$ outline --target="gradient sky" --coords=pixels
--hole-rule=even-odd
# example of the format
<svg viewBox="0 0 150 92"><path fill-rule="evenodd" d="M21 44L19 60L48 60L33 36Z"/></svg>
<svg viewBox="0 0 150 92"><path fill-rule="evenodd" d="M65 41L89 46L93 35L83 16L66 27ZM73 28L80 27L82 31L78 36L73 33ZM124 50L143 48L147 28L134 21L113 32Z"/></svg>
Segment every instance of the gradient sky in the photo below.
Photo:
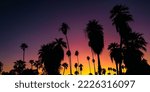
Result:
<svg viewBox="0 0 150 92"><path fill-rule="evenodd" d="M76 57L73 55L76 49L79 51L79 59L82 64L84 64L83 70L84 70L83 74L88 74L87 64L88 64L86 59L87 55L91 56L90 49L87 44L88 40L85 36L84 31L89 20L93 19L97 19L101 25L103 25L104 30L103 31L104 33L105 47L101 55L101 61L102 67L114 66L110 59L109 55L109 51L107 49L108 45L112 42L119 42L119 35L116 31L114 25L113 27L109 18L110 14L110 11L114 5L119 4L124 4L129 7L130 11L133 16L134 22L130 23L131 27L132 27L133 31L139 32L144 34L144 37L147 42L150 43L150 17L149 19L150 13L150 0L141 0L143 1L137 0L1 0L0 3L0 59L4 64L4 70L9 71L13 67L13 63L17 60L22 59L22 51L19 46L23 42L27 43L29 47L26 51L26 60L27 62L32 59L37 60L39 55L37 55L38 51L42 45L52 41L56 38L60 37L64 38L64 35L60 32L58 30L62 22L68 23L71 29L69 30L68 35L71 51L72 49L72 54L73 66L76 61ZM147 48L147 52L145 53L145 57L149 62L150 65L150 46L148 43ZM68 58L66 56L63 62L68 62ZM92 70L93 73L93 66L91 62Z"/></svg>

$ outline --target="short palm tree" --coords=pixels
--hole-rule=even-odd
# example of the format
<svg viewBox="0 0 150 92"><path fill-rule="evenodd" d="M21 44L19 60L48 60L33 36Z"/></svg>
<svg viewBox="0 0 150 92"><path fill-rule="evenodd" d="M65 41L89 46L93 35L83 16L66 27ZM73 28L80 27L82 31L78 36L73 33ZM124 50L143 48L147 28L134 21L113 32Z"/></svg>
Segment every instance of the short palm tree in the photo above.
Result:
<svg viewBox="0 0 150 92"><path fill-rule="evenodd" d="M81 63L79 66L80 71L80 75L82 75L83 67L83 65Z"/></svg>
<svg viewBox="0 0 150 92"><path fill-rule="evenodd" d="M21 75L25 69L26 67L25 61L19 60L15 62L14 61L14 65L13 68L14 66L14 71L19 75Z"/></svg>
<svg viewBox="0 0 150 92"><path fill-rule="evenodd" d="M78 63L75 63L74 66L77 72L78 68L77 70L78 66Z"/></svg>
<svg viewBox="0 0 150 92"><path fill-rule="evenodd" d="M111 75L112 69L112 67L108 67L109 74Z"/></svg>
<svg viewBox="0 0 150 92"><path fill-rule="evenodd" d="M2 73L3 69L3 64L0 60L0 75Z"/></svg>
<svg viewBox="0 0 150 92"><path fill-rule="evenodd" d="M63 68L64 66L63 75L65 74L65 70L68 68L68 64L66 62L62 64Z"/></svg>
<svg viewBox="0 0 150 92"><path fill-rule="evenodd" d="M92 59L93 64L94 68L94 72L96 76L97 74L95 64L95 59Z"/></svg>
<svg viewBox="0 0 150 92"><path fill-rule="evenodd" d="M28 46L26 43L22 43L21 46L20 46L23 51L23 61L25 61L25 49L29 47Z"/></svg>
<svg viewBox="0 0 150 92"><path fill-rule="evenodd" d="M35 62L33 61L35 60L30 60L29 62L31 66L31 68L32 70Z"/></svg>
<svg viewBox="0 0 150 92"><path fill-rule="evenodd" d="M105 75L106 73L106 69L104 68L102 68L102 75Z"/></svg>
<svg viewBox="0 0 150 92"><path fill-rule="evenodd" d="M75 55L77 58L78 66L79 64L79 53L76 49L75 54ZM77 70L79 73L79 66Z"/></svg>
<svg viewBox="0 0 150 92"><path fill-rule="evenodd" d="M91 70L90 61L90 57L88 55L87 58L89 66L89 74L91 74Z"/></svg>
<svg viewBox="0 0 150 92"><path fill-rule="evenodd" d="M78 69L78 63L75 63L74 66L76 70L75 73L75 75L78 75L79 74Z"/></svg>
<svg viewBox="0 0 150 92"><path fill-rule="evenodd" d="M60 74L59 67L60 69L61 62L64 58L64 48L65 48L67 47L65 42L64 42L62 38L58 38L60 39L55 39L55 41L49 44L43 45L39 51L39 59L40 59L42 63L44 63L45 68L48 74L52 75L56 75Z"/></svg>
<svg viewBox="0 0 150 92"><path fill-rule="evenodd" d="M37 73L39 69L43 67L42 62L40 60L36 60L34 63L34 66L36 67Z"/></svg>
<svg viewBox="0 0 150 92"><path fill-rule="evenodd" d="M115 61L116 66L117 74L119 74L119 71L123 71L122 70L118 70L122 68L118 68L118 65L122 63L123 55L122 57L122 52L118 43L112 43L108 46L108 50L110 50L110 57L112 62Z"/></svg>

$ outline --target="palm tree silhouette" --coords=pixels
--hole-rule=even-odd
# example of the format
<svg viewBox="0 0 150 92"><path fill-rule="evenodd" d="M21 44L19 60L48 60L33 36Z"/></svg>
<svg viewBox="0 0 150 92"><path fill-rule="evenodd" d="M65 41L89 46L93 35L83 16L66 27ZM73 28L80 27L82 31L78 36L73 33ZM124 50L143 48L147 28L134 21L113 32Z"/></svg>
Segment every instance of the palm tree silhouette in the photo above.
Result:
<svg viewBox="0 0 150 92"><path fill-rule="evenodd" d="M77 72L78 68L77 70L78 66L78 63L75 63L74 66Z"/></svg>
<svg viewBox="0 0 150 92"><path fill-rule="evenodd" d="M95 64L95 59L92 59L93 64L94 68L94 72L96 76L97 74Z"/></svg>
<svg viewBox="0 0 150 92"><path fill-rule="evenodd" d="M122 71L124 75L125 73L126 68L125 65L120 66L122 67Z"/></svg>
<svg viewBox="0 0 150 92"><path fill-rule="evenodd" d="M21 46L20 46L23 51L23 61L25 61L25 49L29 47L28 46L26 43L22 43Z"/></svg>
<svg viewBox="0 0 150 92"><path fill-rule="evenodd" d="M109 75L111 75L112 69L112 67L108 67Z"/></svg>
<svg viewBox="0 0 150 92"><path fill-rule="evenodd" d="M57 40L49 44L43 45L39 51L39 61L40 59L42 63L43 61L46 70L48 74L52 75L56 75L60 74L59 70L61 63L61 62L64 58L64 52L63 48L67 48L66 44L63 40L62 38L58 38L60 39L55 39Z"/></svg>
<svg viewBox="0 0 150 92"><path fill-rule="evenodd" d="M68 68L68 64L66 62L62 64L63 68L64 66L63 75L65 74L65 70Z"/></svg>
<svg viewBox="0 0 150 92"><path fill-rule="evenodd" d="M74 74L76 75L79 75L79 72L77 71L76 70Z"/></svg>
<svg viewBox="0 0 150 92"><path fill-rule="evenodd" d="M104 68L102 68L102 75L105 75L106 73L106 69Z"/></svg>
<svg viewBox="0 0 150 92"><path fill-rule="evenodd" d="M37 73L39 69L43 67L42 62L40 60L36 60L34 63L35 68L36 66L36 68Z"/></svg>
<svg viewBox="0 0 150 92"><path fill-rule="evenodd" d="M19 75L21 75L25 69L26 67L25 61L19 60L15 62L14 61L14 65L13 68L14 66L14 71Z"/></svg>
<svg viewBox="0 0 150 92"><path fill-rule="evenodd" d="M64 52L63 48L67 48L66 43L67 42L64 42L62 38L58 38L60 39L55 39L57 40L53 42L54 46L53 49L53 53L55 64L54 62L54 67L56 67L56 71L57 73L55 74L60 74L59 71L59 67L60 69L61 62L64 58Z"/></svg>
<svg viewBox="0 0 150 92"><path fill-rule="evenodd" d="M87 58L89 66L89 74L91 74L91 70L90 61L90 57L88 55Z"/></svg>
<svg viewBox="0 0 150 92"><path fill-rule="evenodd" d="M101 75L101 71L100 56L99 55L101 54L103 47L104 49L104 44L103 31L102 32L103 29L101 25L99 24L97 20L91 20L93 21L89 21L89 23L87 25L85 32L86 32L89 39L89 45L92 49L94 52L95 53L97 54L98 62L98 71L99 75Z"/></svg>
<svg viewBox="0 0 150 92"><path fill-rule="evenodd" d="M3 64L0 60L0 75L2 73L3 69Z"/></svg>
<svg viewBox="0 0 150 92"><path fill-rule="evenodd" d="M75 73L75 75L78 75L79 74L78 69L78 63L75 63L74 66L76 70Z"/></svg>
<svg viewBox="0 0 150 92"><path fill-rule="evenodd" d="M117 71L115 68L114 68L112 68L112 70L114 73L115 76Z"/></svg>
<svg viewBox="0 0 150 92"><path fill-rule="evenodd" d="M79 65L79 59L78 55L79 57L79 53L76 49L75 54L76 58L77 56L77 61L78 63L77 64ZM79 72L79 67L78 67L77 71Z"/></svg>
<svg viewBox="0 0 150 92"><path fill-rule="evenodd" d="M110 18L111 18L113 23L111 24L115 25L117 33L118 32L119 32L120 38L120 49L122 49L123 41L125 41L128 35L128 33L132 31L129 25L128 26L128 22L133 21L132 16L131 14L130 16L129 8L123 5L116 5L116 7L115 5L111 11L110 10L111 15ZM119 74L122 74L121 67L122 61L119 62L119 67L120 69Z"/></svg>
<svg viewBox="0 0 150 92"><path fill-rule="evenodd" d="M144 53L143 51L146 51L146 47L147 43L143 37L143 34L138 33L134 32L132 32L128 35L128 39L126 43L125 41L124 54L124 63L127 68L127 74L141 74L143 73L141 65L141 63Z"/></svg>
<svg viewBox="0 0 150 92"><path fill-rule="evenodd" d="M71 51L69 45L69 43L67 35L68 29L69 29L71 28L67 25L69 24L63 23L62 24L60 29L59 29L65 36L67 43L68 51L70 54L70 55L68 55L70 67L70 75L72 75L72 67L71 58Z"/></svg>
<svg viewBox="0 0 150 92"><path fill-rule="evenodd" d="M30 60L29 62L31 66L31 68L32 70L35 62L33 61L35 60Z"/></svg>
<svg viewBox="0 0 150 92"><path fill-rule="evenodd" d="M123 59L122 52L118 43L112 43L108 46L108 50L110 50L110 56L112 63L114 59L116 66L117 74L119 74L119 71L123 71L121 70L117 70L122 68L118 68L118 64L122 63L122 57Z"/></svg>
<svg viewBox="0 0 150 92"><path fill-rule="evenodd" d="M82 75L83 65L81 64L79 65L80 71L80 75Z"/></svg>

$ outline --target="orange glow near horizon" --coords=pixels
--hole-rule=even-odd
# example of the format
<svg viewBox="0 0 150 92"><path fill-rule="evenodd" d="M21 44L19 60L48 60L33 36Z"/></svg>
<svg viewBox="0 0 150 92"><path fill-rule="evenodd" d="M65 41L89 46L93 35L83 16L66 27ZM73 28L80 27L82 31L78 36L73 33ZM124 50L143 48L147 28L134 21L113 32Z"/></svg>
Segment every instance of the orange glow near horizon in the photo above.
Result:
<svg viewBox="0 0 150 92"><path fill-rule="evenodd" d="M88 47L87 43L88 41L89 40L84 37L82 38L85 38L79 41L78 40L80 39L74 40L75 39L70 39L70 44L72 56L71 55L72 63L72 72L74 75L75 69L74 64L77 63L77 57L74 55L76 50L80 51L79 52L79 63L83 64L83 69L82 74L84 75L88 75L89 73L89 69L88 62L86 58L88 56L90 56L90 60L91 70L92 74L94 74L94 69L93 64L91 60L92 60L92 56L90 47ZM108 69L108 67L112 67L115 68L115 66L114 62L111 61L109 55L109 50L108 52L107 48L108 44L110 43L106 41L110 41L109 40L106 36L107 39L105 39L105 46L101 54L100 55L101 64L102 68ZM38 50L35 51L34 54L30 54L29 52L30 48L28 48L26 52L27 52L26 55L26 61L27 61L26 63L28 68L30 68L30 66L28 62L28 61L32 59L34 60L38 60L38 54L37 56ZM66 55L66 50L64 50L65 55L64 60L60 63L64 63L64 62L68 63L68 67L66 71L65 72L66 75L70 74L69 68L70 70L68 58ZM10 63L5 64L4 62L4 71L8 71L13 68L13 62L16 62L14 61ZM22 56L19 52L18 54L14 54L14 56L13 60L18 60L19 59L15 56L17 56L21 57ZM145 56L144 57L149 61L150 59L150 57L149 57L147 52L150 52L149 49L147 50L149 51L145 52ZM95 60L96 70L97 72L97 57L98 56L94 55ZM12 61L12 59L10 58L6 59L9 61ZM63 69L63 68L60 71L62 75ZM147 48L148 48L150 47L148 44ZM106 74L108 72L107 70ZM150 62L147 63L149 63L150 65ZM21 50L20 51L21 53Z"/></svg>

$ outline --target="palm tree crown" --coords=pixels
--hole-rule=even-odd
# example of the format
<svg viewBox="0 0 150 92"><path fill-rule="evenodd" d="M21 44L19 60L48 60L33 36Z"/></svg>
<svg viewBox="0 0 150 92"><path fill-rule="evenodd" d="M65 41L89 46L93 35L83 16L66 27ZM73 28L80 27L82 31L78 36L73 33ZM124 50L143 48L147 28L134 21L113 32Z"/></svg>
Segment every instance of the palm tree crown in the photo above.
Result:
<svg viewBox="0 0 150 92"><path fill-rule="evenodd" d="M123 55L122 57L122 52L118 43L112 43L108 46L108 50L110 50L110 57L113 62L114 59L116 66L117 74L119 74L119 72L117 72L121 70L118 70L118 64L122 63Z"/></svg>
<svg viewBox="0 0 150 92"><path fill-rule="evenodd" d="M25 49L29 47L28 46L26 43L22 43L20 47L23 51L23 61L25 61Z"/></svg>
<svg viewBox="0 0 150 92"><path fill-rule="evenodd" d="M21 74L22 74L25 69L26 65L24 61L20 60L19 60L15 62L14 61L14 66L13 66L16 73L20 75Z"/></svg>
<svg viewBox="0 0 150 92"><path fill-rule="evenodd" d="M61 65L64 67L63 76L65 74L65 70L68 68L68 64L66 62Z"/></svg>
<svg viewBox="0 0 150 92"><path fill-rule="evenodd" d="M41 49L39 51L39 59L43 62L44 62L45 67L49 75L50 74L60 74L59 71L59 67L60 69L61 62L64 58L64 51L63 49L67 47L65 42L64 42L62 38L58 38L60 39L55 39L55 41L49 44L43 45Z"/></svg>

